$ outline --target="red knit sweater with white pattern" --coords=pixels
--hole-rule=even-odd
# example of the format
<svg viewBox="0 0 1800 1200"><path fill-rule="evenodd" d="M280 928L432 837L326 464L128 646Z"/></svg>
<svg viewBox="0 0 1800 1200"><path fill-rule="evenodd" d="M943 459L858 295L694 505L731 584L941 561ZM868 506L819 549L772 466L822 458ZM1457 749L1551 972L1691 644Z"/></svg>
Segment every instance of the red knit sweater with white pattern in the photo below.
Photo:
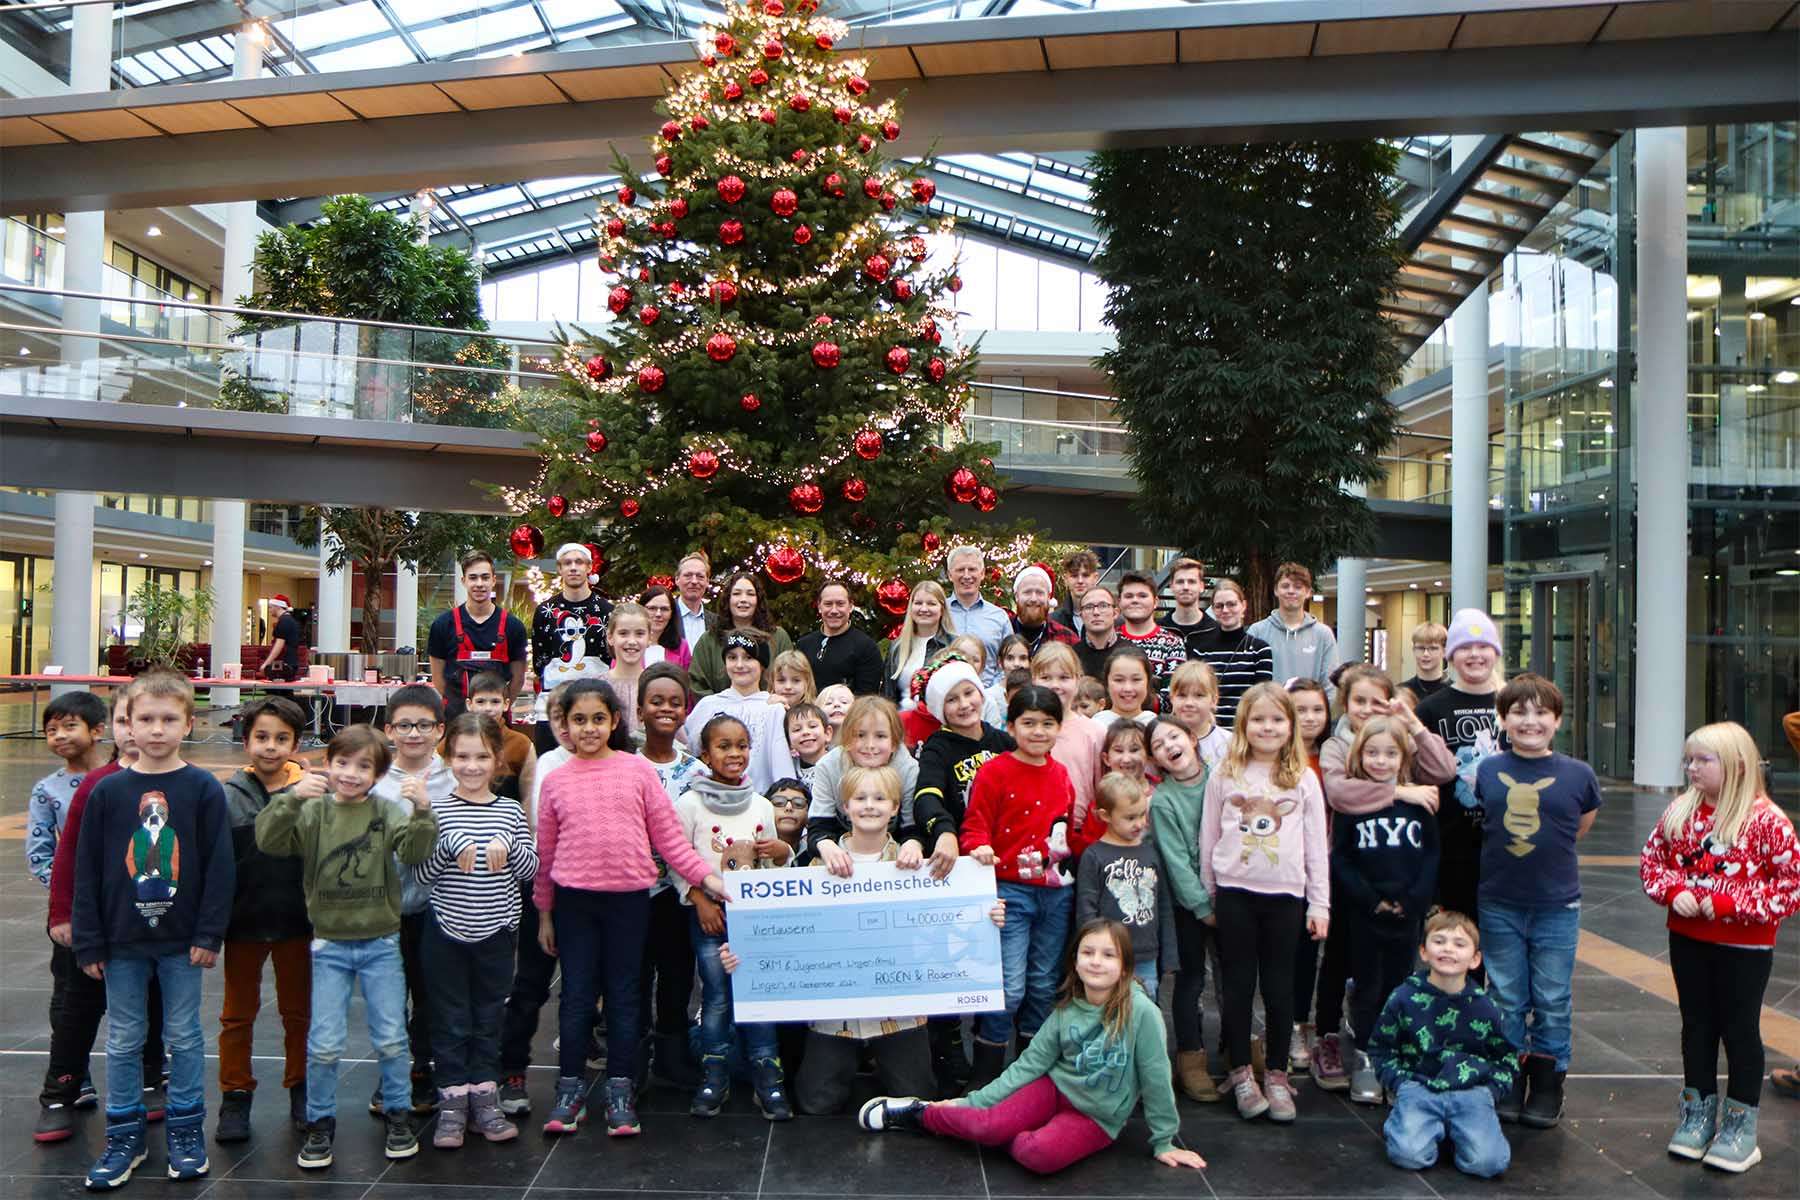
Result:
<svg viewBox="0 0 1800 1200"><path fill-rule="evenodd" d="M1064 858L1068 844L1053 849L1052 838L1056 822L1065 822L1065 833L1073 815L1074 789L1066 768L1052 758L1034 767L1010 751L987 761L976 772L961 825L959 838L963 854L987 844L996 853L995 872L998 880L1051 887L1071 886L1072 859Z"/></svg>
<svg viewBox="0 0 1800 1200"><path fill-rule="evenodd" d="M1667 838L1660 818L1641 853L1640 874L1645 891L1656 903L1669 907L1668 928L1687 937L1718 944L1751 947L1773 947L1779 922L1800 910L1800 851L1792 823L1769 799L1758 798L1735 844L1727 845L1712 839L1715 808L1702 805L1676 839ZM1699 900L1711 899L1713 916L1680 917L1673 909L1673 901L1685 890Z"/></svg>

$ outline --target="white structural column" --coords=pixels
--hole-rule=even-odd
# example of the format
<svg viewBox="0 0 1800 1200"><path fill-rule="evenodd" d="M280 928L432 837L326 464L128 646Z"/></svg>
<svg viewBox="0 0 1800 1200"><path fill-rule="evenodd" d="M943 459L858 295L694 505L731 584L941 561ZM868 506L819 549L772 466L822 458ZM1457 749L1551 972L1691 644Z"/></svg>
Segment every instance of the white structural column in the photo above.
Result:
<svg viewBox="0 0 1800 1200"><path fill-rule="evenodd" d="M1367 626L1367 559L1346 557L1338 559L1335 572L1338 586L1337 627L1336 632L1341 662L1364 662ZM1360 499L1367 494L1363 484L1351 484L1344 490Z"/></svg>
<svg viewBox="0 0 1800 1200"><path fill-rule="evenodd" d="M1686 728L1688 497L1689 438L1686 413L1687 359L1686 297L1687 237L1685 184L1687 139L1683 128L1657 128L1636 132L1637 280L1637 356L1635 465L1636 499L1636 628L1633 779L1640 786L1672 788L1683 785L1682 749Z"/></svg>
<svg viewBox="0 0 1800 1200"><path fill-rule="evenodd" d="M347 652L350 648L350 578L347 570L329 571L326 564L339 544L335 536L327 533L321 522L319 553L319 582L314 624L314 650L329 652Z"/></svg>
<svg viewBox="0 0 1800 1200"><path fill-rule="evenodd" d="M1485 611L1488 605L1489 457L1488 452L1489 430L1489 295L1485 282L1457 308L1451 323L1452 377L1451 515L1452 525L1451 595L1453 609L1472 607ZM1453 165L1460 165L1481 139L1474 136L1456 136L1452 142Z"/></svg>
<svg viewBox="0 0 1800 1200"><path fill-rule="evenodd" d="M54 495L53 596L51 661L70 675L87 675L97 670L96 623L94 616L94 511L96 499L93 493L59 491ZM52 695L84 689L78 686L53 686Z"/></svg>
<svg viewBox="0 0 1800 1200"><path fill-rule="evenodd" d="M417 650L417 633L419 602L417 563L402 561L396 564L395 579L394 627L394 650L413 645Z"/></svg>

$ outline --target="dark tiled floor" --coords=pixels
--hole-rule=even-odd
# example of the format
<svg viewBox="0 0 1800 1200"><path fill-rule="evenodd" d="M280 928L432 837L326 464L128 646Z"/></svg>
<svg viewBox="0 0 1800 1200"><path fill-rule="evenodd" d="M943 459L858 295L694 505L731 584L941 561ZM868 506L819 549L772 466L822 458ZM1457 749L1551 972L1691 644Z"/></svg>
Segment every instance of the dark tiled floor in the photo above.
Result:
<svg viewBox="0 0 1800 1200"><path fill-rule="evenodd" d="M804 1118L780 1127L763 1122L740 1094L723 1117L707 1123L685 1116L686 1096L654 1088L643 1099L644 1137L612 1142L589 1128L574 1137L550 1143L532 1125L511 1145L473 1144L453 1155L424 1148L417 1158L391 1165L380 1154L380 1124L361 1115L375 1072L365 1060L344 1071L336 1166L323 1178L301 1173L294 1163L296 1139L286 1126L278 1057L259 1057L270 1095L254 1112L256 1140L242 1147L211 1145L212 1177L179 1191L192 1200L451 1200L465 1194L489 1200L782 1200L825 1196L971 1198L1298 1198L1511 1196L1589 1200L1652 1200L1656 1197L1791 1197L1800 1192L1800 1105L1765 1093L1761 1130L1765 1163L1737 1178L1668 1159L1664 1149L1679 1072L1678 1020L1672 1004L1621 979L1581 964L1576 972L1575 1062L1566 1121L1554 1131L1509 1130L1514 1166L1496 1183L1467 1179L1446 1165L1421 1174L1393 1169L1382 1154L1380 1113L1301 1086L1301 1120L1292 1127L1241 1123L1221 1106L1182 1105L1184 1141L1210 1159L1205 1173L1175 1172L1148 1160L1142 1122L1133 1122L1118 1146L1048 1181L1029 1175L998 1153L923 1138L860 1136L848 1119ZM0 741L0 1147L0 1194L20 1200L49 1200L81 1194L81 1175L101 1139L100 1120L84 1115L79 1136L58 1146L36 1147L28 1137L44 1062L48 978L42 892L22 867L22 815L30 781L49 768L37 744ZM1656 960L1667 955L1661 917L1640 895L1633 866L1585 866L1583 927ZM1615 792L1584 849L1589 856L1634 856L1664 800ZM1800 928L1791 923L1777 952L1767 1003L1788 1016L1800 1016ZM547 1011L531 1085L540 1115L550 1098L552 1010ZM163 1192L161 1137L153 1132L151 1158L132 1192ZM258 1056L279 1056L279 1030L269 1021L257 1030ZM210 1034L217 1027L218 977L208 976L205 1020ZM218 747L194 755L204 766L228 763ZM367 1052L360 1031L352 1037L351 1054Z"/></svg>

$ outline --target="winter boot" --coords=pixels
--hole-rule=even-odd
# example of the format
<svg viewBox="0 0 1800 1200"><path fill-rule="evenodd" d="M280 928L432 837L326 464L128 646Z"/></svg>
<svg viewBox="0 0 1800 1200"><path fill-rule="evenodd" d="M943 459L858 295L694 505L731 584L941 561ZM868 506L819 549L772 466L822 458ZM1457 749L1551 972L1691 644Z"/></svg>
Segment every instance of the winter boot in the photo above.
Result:
<svg viewBox="0 0 1800 1200"><path fill-rule="evenodd" d="M205 1146L203 1105L198 1105L187 1111L168 1110L165 1128L167 1163L167 1177L173 1180L194 1180L206 1175L209 1169L209 1162Z"/></svg>
<svg viewBox="0 0 1800 1200"><path fill-rule="evenodd" d="M86 1185L89 1190L106 1190L123 1186L146 1157L146 1119L142 1110L138 1109L125 1115L108 1114L105 1146L100 1156L87 1171Z"/></svg>
<svg viewBox="0 0 1800 1200"><path fill-rule="evenodd" d="M585 1098L588 1088L586 1080L580 1075L559 1077L552 1108L547 1117L542 1131L547 1134L564 1134L576 1132L585 1110Z"/></svg>
<svg viewBox="0 0 1800 1200"><path fill-rule="evenodd" d="M1667 1146L1668 1153L1673 1156L1697 1161L1703 1159L1717 1131L1717 1097L1713 1095L1702 1096L1695 1088L1684 1088L1680 1095L1678 1125Z"/></svg>
<svg viewBox="0 0 1800 1200"><path fill-rule="evenodd" d="M922 1131L922 1114L927 1106L926 1102L914 1097L888 1097L876 1096L862 1105L857 1116L858 1126L867 1132L883 1132L889 1130Z"/></svg>
<svg viewBox="0 0 1800 1200"><path fill-rule="evenodd" d="M1229 1076L1228 1083L1233 1092L1239 1115L1246 1120L1256 1118L1270 1111L1270 1102L1255 1079L1251 1066L1235 1067Z"/></svg>
<svg viewBox="0 0 1800 1200"><path fill-rule="evenodd" d="M752 1074L757 1106L766 1120L779 1122L792 1120L794 1115L785 1087L785 1082L780 1061L773 1058L760 1058L753 1063Z"/></svg>
<svg viewBox="0 0 1800 1200"><path fill-rule="evenodd" d="M972 1093L998 1078L1004 1069L1007 1050L1005 1043L992 1043L977 1037L974 1042L973 1065L968 1083L968 1091Z"/></svg>
<svg viewBox="0 0 1800 1200"><path fill-rule="evenodd" d="M1734 1173L1745 1172L1762 1160L1762 1154L1757 1142L1758 1108L1742 1104L1726 1097L1717 1133L1713 1138L1702 1161L1706 1165Z"/></svg>
<svg viewBox="0 0 1800 1200"><path fill-rule="evenodd" d="M469 1088L465 1085L439 1089L437 1112L432 1138L433 1147L440 1149L458 1149L463 1146L469 1118Z"/></svg>
<svg viewBox="0 0 1800 1200"><path fill-rule="evenodd" d="M1506 1096L1498 1100L1496 1106L1497 1115L1502 1122L1515 1124L1520 1121L1528 1090L1528 1075L1525 1056L1521 1055L1513 1063L1513 1083Z"/></svg>
<svg viewBox="0 0 1800 1200"><path fill-rule="evenodd" d="M250 1116L253 1092L234 1089L223 1094L215 1130L215 1140L221 1143L237 1143L247 1141L251 1138Z"/></svg>
<svg viewBox="0 0 1800 1200"><path fill-rule="evenodd" d="M517 1126L505 1118L501 1110L498 1087L492 1080L479 1085L471 1085L467 1093L469 1125L488 1142L502 1142L514 1140L519 1135Z"/></svg>
<svg viewBox="0 0 1800 1200"><path fill-rule="evenodd" d="M1556 1068L1554 1059L1547 1055L1535 1054L1527 1055L1528 1092L1519 1118L1523 1124L1537 1128L1552 1128L1559 1122L1564 1109L1564 1083L1566 1072Z"/></svg>
<svg viewBox="0 0 1800 1200"><path fill-rule="evenodd" d="M1177 1053L1177 1074L1181 1090L1189 1099L1202 1103L1217 1103L1223 1098L1209 1070L1205 1049Z"/></svg>
<svg viewBox="0 0 1800 1200"><path fill-rule="evenodd" d="M613 1077L606 1079L604 1089L607 1132L609 1137L636 1136L641 1132L641 1125L635 1106L635 1090L632 1080L626 1077Z"/></svg>
<svg viewBox="0 0 1800 1200"><path fill-rule="evenodd" d="M530 1101L527 1085L527 1076L524 1070L507 1074L501 1085L499 1092L499 1105L502 1113L508 1116L525 1115L530 1114Z"/></svg>
<svg viewBox="0 0 1800 1200"><path fill-rule="evenodd" d="M704 1055L701 1064L701 1079L690 1106L690 1114L697 1117L710 1118L718 1115L729 1097L729 1073L725 1058L717 1055Z"/></svg>
<svg viewBox="0 0 1800 1200"><path fill-rule="evenodd" d="M1259 1036L1253 1036L1251 1040L1251 1066L1254 1077L1260 1086L1265 1084L1267 1073L1266 1055L1264 1039Z"/></svg>

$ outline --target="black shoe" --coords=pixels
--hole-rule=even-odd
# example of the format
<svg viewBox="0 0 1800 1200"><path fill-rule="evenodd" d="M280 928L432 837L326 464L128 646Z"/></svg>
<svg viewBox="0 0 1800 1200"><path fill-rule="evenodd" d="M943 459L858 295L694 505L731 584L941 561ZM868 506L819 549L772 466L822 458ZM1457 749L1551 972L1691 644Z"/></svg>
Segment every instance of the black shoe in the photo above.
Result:
<svg viewBox="0 0 1800 1200"><path fill-rule="evenodd" d="M502 1113L508 1116L529 1115L531 1108L525 1071L507 1073L501 1084L499 1095L499 1107Z"/></svg>
<svg viewBox="0 0 1800 1200"><path fill-rule="evenodd" d="M74 1125L74 1110L71 1104L65 1103L40 1104L39 1116L34 1129L33 1140L40 1143L48 1143L66 1140L72 1136Z"/></svg>
<svg viewBox="0 0 1800 1200"><path fill-rule="evenodd" d="M224 1093L222 1097L214 1137L219 1143L234 1143L248 1141L251 1136L250 1115L253 1097L251 1091L233 1090Z"/></svg>
<svg viewBox="0 0 1800 1200"><path fill-rule="evenodd" d="M890 1130L920 1131L922 1127L922 1115L927 1106L926 1102L916 1097L882 1097L878 1096L865 1103L858 1112L857 1121L859 1127L868 1132L882 1132Z"/></svg>
<svg viewBox="0 0 1800 1200"><path fill-rule="evenodd" d="M306 1086L303 1082L288 1088L290 1104L290 1120L296 1133L305 1133L308 1128Z"/></svg>
<svg viewBox="0 0 1800 1200"><path fill-rule="evenodd" d="M1531 1054L1526 1059L1526 1072L1529 1078L1529 1090L1520 1117L1521 1123L1536 1128L1551 1128L1558 1124L1563 1113L1565 1072L1556 1068L1554 1059L1547 1055Z"/></svg>
<svg viewBox="0 0 1800 1200"><path fill-rule="evenodd" d="M694 1095L690 1108L690 1114L697 1117L710 1118L718 1115L729 1097L729 1074L724 1057L707 1056L702 1059L700 1084Z"/></svg>
<svg viewBox="0 0 1800 1200"><path fill-rule="evenodd" d="M1527 1090L1527 1074L1524 1056L1519 1056L1513 1063L1513 1083L1507 1095L1496 1102L1496 1110L1499 1120L1505 1123L1515 1124L1519 1122L1525 1102Z"/></svg>
<svg viewBox="0 0 1800 1200"><path fill-rule="evenodd" d="M378 1082L370 1098L368 1105L368 1111L371 1116L378 1118L385 1118L385 1108L383 1102L381 1086Z"/></svg>
<svg viewBox="0 0 1800 1200"><path fill-rule="evenodd" d="M418 1153L419 1145L409 1112L401 1111L385 1114L386 1130L384 1149L385 1157L391 1160L410 1158Z"/></svg>
<svg viewBox="0 0 1800 1200"><path fill-rule="evenodd" d="M765 1058L756 1061L751 1068L757 1106L766 1120L780 1122L792 1120L794 1114L785 1089L785 1081L779 1059Z"/></svg>
<svg viewBox="0 0 1800 1200"><path fill-rule="evenodd" d="M642 1131L635 1105L635 1090L632 1080L621 1077L606 1079L604 1087L605 1113L608 1137L635 1136Z"/></svg>
<svg viewBox="0 0 1800 1200"><path fill-rule="evenodd" d="M296 1160L301 1169L322 1169L331 1165L333 1161L333 1145L335 1133L335 1118L324 1118L319 1121L311 1123L306 1127L304 1142Z"/></svg>
<svg viewBox="0 0 1800 1200"><path fill-rule="evenodd" d="M970 1094L994 1081L1004 1071L1007 1045L988 1042L976 1037L974 1044L974 1061L968 1084Z"/></svg>
<svg viewBox="0 0 1800 1200"><path fill-rule="evenodd" d="M655 1078L671 1086L684 1090L696 1088L700 1080L700 1073L690 1054L685 1033L677 1034L655 1034L652 1039L652 1054L653 1074Z"/></svg>
<svg viewBox="0 0 1800 1200"><path fill-rule="evenodd" d="M73 1107L79 1110L93 1109L97 1107L99 1099L97 1091L89 1075L84 1075L79 1083L76 1097L73 1102Z"/></svg>
<svg viewBox="0 0 1800 1200"><path fill-rule="evenodd" d="M416 1116L429 1116L435 1114L438 1108L438 1094L429 1072L414 1071L411 1076L411 1111Z"/></svg>

